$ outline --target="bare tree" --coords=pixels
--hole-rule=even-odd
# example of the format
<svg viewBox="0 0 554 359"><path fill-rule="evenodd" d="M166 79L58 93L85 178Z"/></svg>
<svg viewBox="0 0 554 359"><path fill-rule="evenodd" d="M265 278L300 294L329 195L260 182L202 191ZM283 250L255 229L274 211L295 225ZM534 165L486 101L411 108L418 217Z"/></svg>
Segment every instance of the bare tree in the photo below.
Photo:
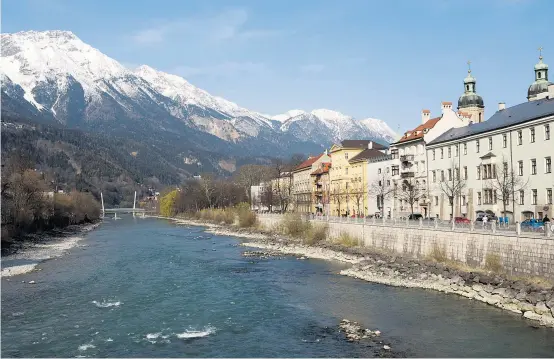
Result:
<svg viewBox="0 0 554 359"><path fill-rule="evenodd" d="M384 217L384 207L385 200L389 198L394 192L394 188L391 184L391 178L389 173L382 171L375 180L375 181L369 184L368 192L375 198L382 217Z"/></svg>
<svg viewBox="0 0 554 359"><path fill-rule="evenodd" d="M454 217L454 202L456 198L459 198L466 187L466 179L460 176L460 169L453 160L450 167L448 170L449 174L448 178L442 179L439 184L439 188L442 193L448 198L451 209L450 215L452 220Z"/></svg>
<svg viewBox="0 0 554 359"><path fill-rule="evenodd" d="M337 209L337 215L340 216L341 214L341 204L345 202L348 198L348 194L347 190L340 187L340 184L337 184L331 189L330 194L330 198L333 202L337 204L338 208Z"/></svg>
<svg viewBox="0 0 554 359"><path fill-rule="evenodd" d="M424 190L416 180L412 177L402 181L400 190L396 196L401 200L407 202L410 206L410 211L413 216L414 210L414 206L425 194Z"/></svg>
<svg viewBox="0 0 554 359"><path fill-rule="evenodd" d="M212 174L204 174L201 176L200 183L200 187L203 195L207 203L209 208L212 208L214 204L214 196L216 192L216 182Z"/></svg>
<svg viewBox="0 0 554 359"><path fill-rule="evenodd" d="M494 176L487 181L487 187L492 189L497 196L497 199L501 200L503 204L503 215L506 217L507 207L511 200L514 208L515 204L515 194L521 190L525 189L528 183L528 179L524 180L521 176L516 176L514 169L509 167L509 164L503 156L502 160L502 164L494 164L495 169L493 172ZM514 212L513 208L511 212Z"/></svg>
<svg viewBox="0 0 554 359"><path fill-rule="evenodd" d="M268 179L270 170L267 166L257 165L245 165L240 167L234 176L234 180L239 186L243 187L248 197L248 202L253 205L253 199L251 193L251 187L258 185L263 181Z"/></svg>
<svg viewBox="0 0 554 359"><path fill-rule="evenodd" d="M360 206L363 205L364 195L365 197L365 192L364 187L362 182L357 182L356 184L351 187L348 194L349 196L353 201L356 206L357 210L356 214L359 216L361 211L360 210Z"/></svg>
<svg viewBox="0 0 554 359"><path fill-rule="evenodd" d="M263 188L262 193L261 191L260 201L262 205L268 208L269 212L271 212L273 208L273 207L277 202L277 196L276 196L272 181L268 181Z"/></svg>

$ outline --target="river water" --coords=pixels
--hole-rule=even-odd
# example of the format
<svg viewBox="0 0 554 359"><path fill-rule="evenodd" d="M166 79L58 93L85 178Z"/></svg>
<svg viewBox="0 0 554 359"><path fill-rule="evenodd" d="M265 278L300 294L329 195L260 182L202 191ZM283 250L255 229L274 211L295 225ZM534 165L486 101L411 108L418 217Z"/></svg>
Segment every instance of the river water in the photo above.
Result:
<svg viewBox="0 0 554 359"><path fill-rule="evenodd" d="M382 330L382 338L400 355L436 357L554 357L554 330L535 327L519 317L484 304L456 296L417 289L398 288L365 282L336 274L346 265L319 260L298 260L293 257L264 260L240 256L246 248L237 246L239 239L207 234L199 227L186 228L163 220L129 217L116 221L107 221L91 233L65 256L40 263L41 271L2 279L2 357L345 357L376 356L376 349L364 343L349 343L336 329L342 318L359 321L366 328Z"/></svg>

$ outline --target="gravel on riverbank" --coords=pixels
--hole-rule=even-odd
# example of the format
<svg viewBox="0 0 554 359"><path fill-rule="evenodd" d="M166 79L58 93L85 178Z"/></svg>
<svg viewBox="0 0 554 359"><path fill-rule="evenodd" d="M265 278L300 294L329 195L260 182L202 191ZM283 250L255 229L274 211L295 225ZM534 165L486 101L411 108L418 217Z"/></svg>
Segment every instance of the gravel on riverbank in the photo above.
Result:
<svg viewBox="0 0 554 359"><path fill-rule="evenodd" d="M2 265L0 277L9 277L26 273L33 271L39 263L45 260L61 256L69 250L78 245L80 241L84 238L84 234L94 229L100 225L100 221L98 223L76 226L55 231L51 231L27 237L28 239L19 243L18 247L11 253L2 256Z"/></svg>
<svg viewBox="0 0 554 359"><path fill-rule="evenodd" d="M278 235L264 233L253 229L242 229L187 220L175 219L179 223L196 226L208 226L207 231L217 235L233 236L247 239L241 246L260 248L268 251L325 260L335 260L352 264L352 267L342 270L340 274L376 283L401 287L429 289L462 296L472 300L477 300L520 315L540 325L554 328L554 287L550 286L545 287L529 283L524 280L511 279L501 274L468 268L464 270L455 268L444 263L407 258L392 254L373 252L370 248L346 247L327 242L321 242L316 245L303 245L298 241Z"/></svg>

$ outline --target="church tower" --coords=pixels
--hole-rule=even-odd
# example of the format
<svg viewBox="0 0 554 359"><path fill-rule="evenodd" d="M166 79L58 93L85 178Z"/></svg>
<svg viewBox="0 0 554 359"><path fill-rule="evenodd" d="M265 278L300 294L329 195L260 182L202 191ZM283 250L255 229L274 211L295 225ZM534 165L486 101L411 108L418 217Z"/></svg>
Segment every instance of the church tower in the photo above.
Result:
<svg viewBox="0 0 554 359"><path fill-rule="evenodd" d="M485 120L484 115L484 103L482 97L476 93L476 80L471 74L470 62L468 60L468 74L464 81L464 94L459 98L458 103L458 111L465 112L469 114L473 123L483 122Z"/></svg>
<svg viewBox="0 0 554 359"><path fill-rule="evenodd" d="M528 95L527 97L529 101L532 101L548 97L548 86L553 84L548 81L548 64L543 63L542 50L542 46L539 49L540 54L539 58L539 62L534 66L535 76L535 80L528 89Z"/></svg>

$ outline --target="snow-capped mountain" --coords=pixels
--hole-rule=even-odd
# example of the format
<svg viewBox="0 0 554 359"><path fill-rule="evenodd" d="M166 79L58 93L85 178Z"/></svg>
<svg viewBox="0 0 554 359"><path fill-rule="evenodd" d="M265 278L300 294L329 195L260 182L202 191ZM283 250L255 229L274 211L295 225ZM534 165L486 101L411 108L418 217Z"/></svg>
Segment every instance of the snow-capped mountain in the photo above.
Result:
<svg viewBox="0 0 554 359"><path fill-rule="evenodd" d="M314 151L346 138L363 138L389 141L395 135L383 121L372 119L358 120L334 111L321 109L310 113L299 110L291 110L284 114L271 117L249 110L194 86L181 77L162 72L145 65L133 70L129 69L82 41L73 33L66 31L27 31L1 35L2 51L0 62L0 73L2 81L2 111L22 116L57 122L66 126L133 137L162 145L170 143L231 155L238 153L246 154L269 155Z"/></svg>
<svg viewBox="0 0 554 359"><path fill-rule="evenodd" d="M390 143L394 139L396 135L384 121L376 119L370 118L359 120L353 118L336 111L325 109L316 109L309 113L302 110L292 110L272 118L283 123L280 128L282 132L289 132L298 138L306 141L316 138L327 138L331 142L338 142L344 139L353 138L369 138L380 139Z"/></svg>

